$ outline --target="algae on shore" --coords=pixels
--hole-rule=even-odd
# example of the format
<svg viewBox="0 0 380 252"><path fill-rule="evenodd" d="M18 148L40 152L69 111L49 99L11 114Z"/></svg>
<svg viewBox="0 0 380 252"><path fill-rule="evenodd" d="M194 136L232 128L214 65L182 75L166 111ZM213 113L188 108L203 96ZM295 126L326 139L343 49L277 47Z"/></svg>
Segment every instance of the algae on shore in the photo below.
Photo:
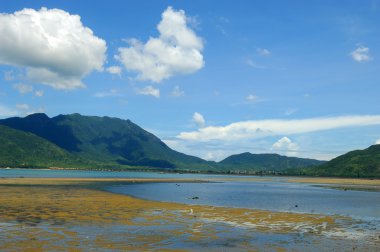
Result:
<svg viewBox="0 0 380 252"><path fill-rule="evenodd" d="M148 250L153 249L178 251L180 243L190 250L196 250L206 244L211 244L210 250L231 246L235 250L253 248L260 249L268 239L275 248L294 248L292 244L301 236L313 246L322 240L333 242L328 236L332 234L342 234L333 238L339 243L345 241L347 246L358 241L352 239L347 243L347 238L352 230L345 231L345 227L359 225L350 218L312 214L291 213L244 209L180 204L149 201L102 191L93 187L94 183L113 182L109 180L65 179L7 179L0 182L0 221L2 228L0 235L0 250L13 251L25 250L36 251L48 251L61 250L72 251L85 250L90 246L95 246L100 250ZM360 245L363 249L376 247L379 243L373 234L361 237ZM298 246L306 246L302 241L298 241ZM360 235L365 232L354 230Z"/></svg>

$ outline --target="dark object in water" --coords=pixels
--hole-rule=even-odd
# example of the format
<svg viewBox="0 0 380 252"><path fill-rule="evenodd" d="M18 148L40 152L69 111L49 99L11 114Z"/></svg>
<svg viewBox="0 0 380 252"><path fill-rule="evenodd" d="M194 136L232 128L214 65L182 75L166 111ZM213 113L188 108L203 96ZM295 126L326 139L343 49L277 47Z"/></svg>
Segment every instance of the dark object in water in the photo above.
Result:
<svg viewBox="0 0 380 252"><path fill-rule="evenodd" d="M295 207L298 207L298 205L295 205Z"/></svg>
<svg viewBox="0 0 380 252"><path fill-rule="evenodd" d="M197 196L194 197L192 197L193 200L198 199L200 198Z"/></svg>

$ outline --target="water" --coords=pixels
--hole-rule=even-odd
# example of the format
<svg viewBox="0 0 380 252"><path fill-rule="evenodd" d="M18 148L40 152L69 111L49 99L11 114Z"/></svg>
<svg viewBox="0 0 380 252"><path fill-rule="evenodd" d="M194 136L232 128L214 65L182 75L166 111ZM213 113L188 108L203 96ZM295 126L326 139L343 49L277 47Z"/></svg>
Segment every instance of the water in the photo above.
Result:
<svg viewBox="0 0 380 252"><path fill-rule="evenodd" d="M68 170L45 170L23 169L0 169L0 177L34 177L57 178L170 178L208 179L218 180L222 183L151 183L118 185L107 187L106 190L116 193L125 194L144 199L191 204L197 204L217 206L236 207L277 211L326 214L331 215L342 215L369 219L373 218L380 219L380 192L354 191L346 191L313 186L309 184L284 182L284 178L274 177L272 182L245 181L229 181L230 179L243 178L250 178L255 176L210 175L198 174L171 174L152 172L122 172L100 171ZM200 199L191 199L198 196Z"/></svg>
<svg viewBox="0 0 380 252"><path fill-rule="evenodd" d="M78 170L60 170L38 169L0 169L0 178L16 178L20 177L31 178L175 178L198 179L218 178L222 179L224 178L239 177L237 176L228 175L194 174L165 173L157 172L121 171L100 171ZM254 177L256 176L244 176L244 178Z"/></svg>
<svg viewBox="0 0 380 252"><path fill-rule="evenodd" d="M152 183L140 184L120 185L108 187L105 189L115 193L125 194L144 199L171 202L176 202L188 204L195 204L256 209L286 212L313 213L332 215L341 215L365 219L376 219L380 220L380 192L354 191L347 191L317 187L311 185L298 183L274 182L236 182L226 181L222 183ZM199 199L194 199L194 197L199 197Z"/></svg>
<svg viewBox="0 0 380 252"><path fill-rule="evenodd" d="M379 242L380 212L380 192L346 191L319 187L309 184L286 182L287 178L277 177L265 177L268 181L246 180L255 176L202 175L198 174L168 174L149 172L120 172L98 171L65 170L0 169L0 178L23 177L67 178L178 178L209 179L218 183L130 183L108 186L103 189L116 193L152 200L218 206L235 207L276 211L329 214L330 215L343 215L355 217L358 221L347 218L337 219L337 227L329 226L318 234L310 233L308 228L298 223L272 223L272 227L295 225L289 232L266 232L244 223L217 218L213 219L190 216L186 213L172 213L165 209L157 213L147 209L140 209L135 217L127 220L129 224L77 223L53 225L43 222L30 226L23 223L0 221L0 247L5 251L18 251L21 246L37 247L40 238L45 251L67 250L69 248L91 251L110 251L111 246L117 250L125 250L130 247L147 250L184 249L191 251L246 251L248 248L259 251L287 250L292 251L324 251L338 248L343 251L377 251ZM103 207L94 207L95 211L101 211ZM266 221L263 225L271 225Z"/></svg>

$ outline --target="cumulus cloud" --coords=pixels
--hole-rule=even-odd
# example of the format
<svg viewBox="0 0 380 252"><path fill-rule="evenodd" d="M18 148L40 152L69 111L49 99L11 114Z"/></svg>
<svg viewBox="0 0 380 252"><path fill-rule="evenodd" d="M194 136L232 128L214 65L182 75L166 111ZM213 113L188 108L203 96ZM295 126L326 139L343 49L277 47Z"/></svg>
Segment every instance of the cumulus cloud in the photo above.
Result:
<svg viewBox="0 0 380 252"><path fill-rule="evenodd" d="M118 75L120 75L122 71L122 68L118 66L112 66L107 68L106 67L106 71L111 74Z"/></svg>
<svg viewBox="0 0 380 252"><path fill-rule="evenodd" d="M356 61L360 63L363 62L365 62L371 60L371 57L369 53L369 49L370 48L361 46L359 47L350 53L351 57Z"/></svg>
<svg viewBox="0 0 380 252"><path fill-rule="evenodd" d="M147 86L141 89L137 89L137 94L144 95L148 95L153 96L157 98L161 97L160 96L160 90L155 88L151 86Z"/></svg>
<svg viewBox="0 0 380 252"><path fill-rule="evenodd" d="M56 89L75 89L85 86L82 80L85 76L95 70L102 71L104 62L106 58L106 42L93 34L92 30L82 24L80 16L71 14L59 9L53 9L41 8L40 10L28 9L24 9L11 14L4 13L0 14L0 64L24 67L26 68L26 75L29 80L48 85Z"/></svg>
<svg viewBox="0 0 380 252"><path fill-rule="evenodd" d="M183 132L178 135L177 138L187 140L208 142L206 141L219 140L232 141L236 140L260 138L268 136L299 134L348 127L358 127L372 125L380 125L380 115L360 115L356 116L350 116L330 117L305 119L283 120L276 119L268 120L245 121L233 123L225 126L212 126L206 127L190 132Z"/></svg>
<svg viewBox="0 0 380 252"><path fill-rule="evenodd" d="M259 55L263 56L267 56L271 55L271 53L268 49L262 48L257 48L257 50L256 50Z"/></svg>
<svg viewBox="0 0 380 252"><path fill-rule="evenodd" d="M19 93L24 94L29 93L33 91L33 87L30 85L24 84L22 83L18 83L18 84L13 85L14 88L18 90Z"/></svg>
<svg viewBox="0 0 380 252"><path fill-rule="evenodd" d="M156 38L150 37L146 43L133 39L129 40L129 47L119 48L119 52L115 57L124 65L127 70L137 72L137 78L141 80L149 80L157 83L172 76L179 74L188 74L196 72L204 66L204 62L202 53L203 47L203 42L201 38L197 36L193 30L188 27L188 20L183 10L176 11L172 7L168 7L162 14L162 19L157 28L160 35Z"/></svg>
<svg viewBox="0 0 380 252"><path fill-rule="evenodd" d="M193 120L197 125L198 127L203 128L205 125L205 120L202 114L201 114L197 112L196 111L193 115Z"/></svg>
<svg viewBox="0 0 380 252"><path fill-rule="evenodd" d="M299 148L298 144L294 142L287 137L283 137L273 144L271 149L278 152L283 153L284 153L289 156L295 156L299 153L297 152Z"/></svg>
<svg viewBox="0 0 380 252"><path fill-rule="evenodd" d="M184 91L182 90L181 90L179 86L175 86L171 93L171 95L175 97L179 97L184 95Z"/></svg>

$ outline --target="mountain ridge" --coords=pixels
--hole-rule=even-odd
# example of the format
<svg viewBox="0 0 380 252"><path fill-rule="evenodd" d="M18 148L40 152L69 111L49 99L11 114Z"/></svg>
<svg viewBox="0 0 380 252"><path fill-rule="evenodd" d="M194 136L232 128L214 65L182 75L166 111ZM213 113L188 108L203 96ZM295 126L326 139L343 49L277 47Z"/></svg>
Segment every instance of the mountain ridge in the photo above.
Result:
<svg viewBox="0 0 380 252"><path fill-rule="evenodd" d="M376 144L368 147L368 148L361 150L355 150L348 152L333 159L323 164L312 169L310 168L301 169L297 171L291 172L297 175L320 176L352 177L375 177L380 178L380 144Z"/></svg>
<svg viewBox="0 0 380 252"><path fill-rule="evenodd" d="M85 168L90 169L140 169L195 172L261 174L307 175L318 176L380 177L380 145L372 146L367 149L350 152L327 162L312 159L283 156L275 153L253 154L248 152L232 155L219 162L208 161L173 150L156 136L131 121L107 116L84 116L79 114L59 115L51 118L41 112L24 117L13 117L0 120L1 139L0 144L0 166L25 167L34 167L47 168L52 166Z"/></svg>

